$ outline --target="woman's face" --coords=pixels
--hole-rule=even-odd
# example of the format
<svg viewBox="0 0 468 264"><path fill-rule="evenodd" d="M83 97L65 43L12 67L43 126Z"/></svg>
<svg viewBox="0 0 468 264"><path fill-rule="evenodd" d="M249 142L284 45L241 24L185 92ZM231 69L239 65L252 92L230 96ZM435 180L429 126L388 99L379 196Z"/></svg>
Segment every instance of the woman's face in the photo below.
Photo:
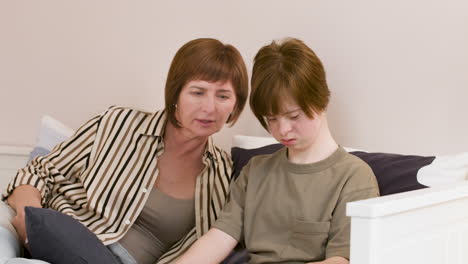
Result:
<svg viewBox="0 0 468 264"><path fill-rule="evenodd" d="M176 112L176 117L182 127L194 137L207 137L219 131L224 125L233 111L236 103L236 96L232 85L230 81L226 82L209 82L201 80L194 80L188 82L182 89L178 100Z"/></svg>

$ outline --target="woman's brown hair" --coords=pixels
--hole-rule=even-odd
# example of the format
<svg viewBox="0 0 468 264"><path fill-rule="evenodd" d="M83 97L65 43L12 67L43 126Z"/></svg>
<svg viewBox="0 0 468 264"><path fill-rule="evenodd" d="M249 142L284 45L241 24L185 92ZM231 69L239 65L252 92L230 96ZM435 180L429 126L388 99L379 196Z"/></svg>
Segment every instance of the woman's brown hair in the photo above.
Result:
<svg viewBox="0 0 468 264"><path fill-rule="evenodd" d="M239 117L245 105L248 94L248 78L246 66L238 50L230 44L224 44L218 40L209 38L201 38L190 41L182 46L175 55L172 61L167 78L165 89L165 104L168 120L177 127L181 127L175 116L175 107L179 98L180 93L185 84L193 80L202 80L210 82L231 82L233 86L236 97L236 104L232 113L227 121L228 124L233 125Z"/></svg>

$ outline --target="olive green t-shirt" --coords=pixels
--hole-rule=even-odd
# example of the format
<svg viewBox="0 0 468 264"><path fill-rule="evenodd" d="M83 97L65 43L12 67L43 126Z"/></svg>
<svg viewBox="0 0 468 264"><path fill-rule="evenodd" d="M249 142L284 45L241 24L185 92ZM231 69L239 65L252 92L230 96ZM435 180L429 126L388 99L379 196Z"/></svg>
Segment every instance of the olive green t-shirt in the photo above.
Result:
<svg viewBox="0 0 468 264"><path fill-rule="evenodd" d="M320 261L333 256L340 256L349 259L350 231L350 220L346 215L346 203L378 196L379 192L376 179L371 169L366 163L339 147L332 155L321 161L310 164L293 164L287 158L287 148L282 148L273 154L254 157L244 168L239 177L232 186L228 202L213 227L223 231L239 241L243 239L251 257L251 263L304 263L314 261Z"/></svg>

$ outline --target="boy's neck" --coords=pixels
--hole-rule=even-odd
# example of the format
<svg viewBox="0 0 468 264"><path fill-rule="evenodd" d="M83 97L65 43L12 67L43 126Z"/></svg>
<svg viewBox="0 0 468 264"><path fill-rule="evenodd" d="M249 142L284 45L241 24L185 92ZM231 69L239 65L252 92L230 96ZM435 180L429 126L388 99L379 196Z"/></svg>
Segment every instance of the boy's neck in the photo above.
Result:
<svg viewBox="0 0 468 264"><path fill-rule="evenodd" d="M318 135L316 139L313 144L306 149L302 150L294 150L288 149L288 158L291 162L295 163L302 164L314 163L325 159L332 155L338 148L338 145L332 136L328 126L327 118L324 115L324 119Z"/></svg>

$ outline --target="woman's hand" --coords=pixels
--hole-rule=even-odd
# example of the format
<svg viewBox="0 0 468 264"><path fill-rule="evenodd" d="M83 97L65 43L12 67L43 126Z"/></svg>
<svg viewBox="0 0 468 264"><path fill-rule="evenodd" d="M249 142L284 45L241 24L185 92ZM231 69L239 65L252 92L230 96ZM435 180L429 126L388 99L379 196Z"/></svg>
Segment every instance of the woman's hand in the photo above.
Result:
<svg viewBox="0 0 468 264"><path fill-rule="evenodd" d="M24 244L27 237L26 231L25 220L25 216L24 207L21 209L17 209L17 213L15 217L12 220L12 224L15 228L21 242Z"/></svg>
<svg viewBox="0 0 468 264"><path fill-rule="evenodd" d="M24 207L29 206L41 208L41 196L39 191L35 187L28 185L22 185L14 190L12 194L8 199L8 203L16 212L16 216L12 220L12 224L15 228L18 235L23 244L26 244L25 241L27 237L25 222L25 214Z"/></svg>

